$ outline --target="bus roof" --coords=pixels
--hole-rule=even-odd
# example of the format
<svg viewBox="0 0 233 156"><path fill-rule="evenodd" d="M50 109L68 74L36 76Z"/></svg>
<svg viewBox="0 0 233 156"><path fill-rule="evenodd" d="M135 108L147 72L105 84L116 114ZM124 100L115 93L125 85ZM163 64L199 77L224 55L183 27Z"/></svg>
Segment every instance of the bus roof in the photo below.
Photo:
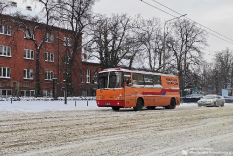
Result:
<svg viewBox="0 0 233 156"><path fill-rule="evenodd" d="M125 69L121 68L106 68L108 69L104 69L98 73L108 72L115 71L122 71L136 73L147 74L158 75L165 76L176 77L176 75L170 74L157 73L144 71L132 70Z"/></svg>

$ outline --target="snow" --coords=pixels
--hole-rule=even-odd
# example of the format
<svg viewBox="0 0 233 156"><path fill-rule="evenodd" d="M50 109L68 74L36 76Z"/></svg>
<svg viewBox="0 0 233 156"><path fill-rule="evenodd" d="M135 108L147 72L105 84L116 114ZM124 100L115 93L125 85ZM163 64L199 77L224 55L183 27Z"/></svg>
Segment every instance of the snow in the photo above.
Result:
<svg viewBox="0 0 233 156"><path fill-rule="evenodd" d="M0 101L0 111L4 111L21 112L33 112L52 111L59 111L78 110L87 110L106 109L111 109L111 107L98 107L95 100L90 100L92 101L76 101L76 107L75 105L75 101L67 101L67 104L64 104L64 101L12 101L12 104L11 101ZM183 103L179 106L176 108L183 107L197 106L197 103Z"/></svg>
<svg viewBox="0 0 233 156"><path fill-rule="evenodd" d="M56 111L75 110L88 110L99 109L103 109L103 107L99 107L96 105L96 101L76 101L76 107L75 105L75 101L67 101L67 104L64 104L64 101L12 101L12 104L11 101L0 101L0 111L11 111L18 112L16 111L25 112L33 112L52 111ZM108 109L110 108L105 108L104 106L104 109Z"/></svg>
<svg viewBox="0 0 233 156"><path fill-rule="evenodd" d="M36 12L32 11L17 7L7 7L3 9L3 14L10 15L16 15L16 14L25 16L29 20L33 18L39 18L37 17L42 16Z"/></svg>

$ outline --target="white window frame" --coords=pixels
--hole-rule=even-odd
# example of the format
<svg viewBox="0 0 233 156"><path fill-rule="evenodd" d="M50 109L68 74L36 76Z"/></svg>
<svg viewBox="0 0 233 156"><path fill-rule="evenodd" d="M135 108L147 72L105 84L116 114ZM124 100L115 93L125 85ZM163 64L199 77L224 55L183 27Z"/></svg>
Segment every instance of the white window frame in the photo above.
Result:
<svg viewBox="0 0 233 156"><path fill-rule="evenodd" d="M45 80L52 80L54 76L54 72L52 71L45 71Z"/></svg>
<svg viewBox="0 0 233 156"><path fill-rule="evenodd" d="M53 97L53 90L43 90L43 97Z"/></svg>
<svg viewBox="0 0 233 156"><path fill-rule="evenodd" d="M5 98L13 96L12 95L12 90L13 89L0 89L0 97L5 97ZM3 90L5 90L6 91L6 95L2 95ZM8 90L9 92L10 90L11 94L8 95Z"/></svg>
<svg viewBox="0 0 233 156"><path fill-rule="evenodd" d="M24 59L27 59L34 60L34 50L28 49L24 49ZM32 55L33 55L33 56L32 57Z"/></svg>
<svg viewBox="0 0 233 156"><path fill-rule="evenodd" d="M26 29L24 33L24 38L28 39L33 38L34 40L34 37L33 30L29 29ZM31 35L30 37L29 32L29 30Z"/></svg>
<svg viewBox="0 0 233 156"><path fill-rule="evenodd" d="M54 35L49 33L46 34L45 42L50 43L54 43Z"/></svg>
<svg viewBox="0 0 233 156"><path fill-rule="evenodd" d="M11 57L11 47L9 46L0 45L0 56L9 57Z"/></svg>
<svg viewBox="0 0 233 156"><path fill-rule="evenodd" d="M7 67L0 67L0 78L11 78L11 68ZM5 75L4 73L5 70Z"/></svg>
<svg viewBox="0 0 233 156"><path fill-rule="evenodd" d="M98 79L97 74L98 76L97 70L94 70L93 74L94 73L93 75L95 76L93 76L94 84L97 84L97 77Z"/></svg>
<svg viewBox="0 0 233 156"><path fill-rule="evenodd" d="M24 69L24 77L22 78L27 79L33 79L34 71L31 69Z"/></svg>
<svg viewBox="0 0 233 156"><path fill-rule="evenodd" d="M86 78L86 83L90 83L90 75L91 77L90 73L90 69L87 69Z"/></svg>
<svg viewBox="0 0 233 156"><path fill-rule="evenodd" d="M7 35L11 36L11 26L6 24L2 24L1 26L0 24L0 34ZM6 29L6 30L5 31L5 29ZM6 32L6 33L5 34L5 32Z"/></svg>
<svg viewBox="0 0 233 156"><path fill-rule="evenodd" d="M21 90L21 96L26 97L28 97L35 96L35 90ZM29 92L31 94L28 96L26 96L26 92ZM22 91L23 93L25 95L22 95Z"/></svg>
<svg viewBox="0 0 233 156"><path fill-rule="evenodd" d="M45 61L48 62L54 62L54 53L46 52L45 53Z"/></svg>
<svg viewBox="0 0 233 156"><path fill-rule="evenodd" d="M64 46L72 46L72 39L68 37L64 37Z"/></svg>
<svg viewBox="0 0 233 156"><path fill-rule="evenodd" d="M69 64L71 58L70 57L70 56L65 55L64 58L64 64Z"/></svg>

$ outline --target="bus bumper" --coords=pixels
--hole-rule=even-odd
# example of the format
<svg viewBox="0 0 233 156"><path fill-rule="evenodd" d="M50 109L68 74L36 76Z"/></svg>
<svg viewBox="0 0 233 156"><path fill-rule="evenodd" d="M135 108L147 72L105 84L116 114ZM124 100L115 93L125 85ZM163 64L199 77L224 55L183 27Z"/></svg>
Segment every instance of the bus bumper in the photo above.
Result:
<svg viewBox="0 0 233 156"><path fill-rule="evenodd" d="M125 100L96 100L97 104L97 106L102 107L115 107L113 106L121 107L125 107Z"/></svg>

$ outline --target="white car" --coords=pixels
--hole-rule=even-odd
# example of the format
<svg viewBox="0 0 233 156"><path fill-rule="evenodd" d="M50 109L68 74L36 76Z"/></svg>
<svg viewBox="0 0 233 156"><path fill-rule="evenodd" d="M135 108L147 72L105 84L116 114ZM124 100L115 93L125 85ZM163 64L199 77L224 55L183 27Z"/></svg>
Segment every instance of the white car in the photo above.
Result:
<svg viewBox="0 0 233 156"><path fill-rule="evenodd" d="M219 106L223 107L225 102L225 100L222 96L216 95L212 94L214 95L209 94L211 95L202 96L204 97L202 98L201 99L197 101L199 107L204 106L212 106L216 107Z"/></svg>

